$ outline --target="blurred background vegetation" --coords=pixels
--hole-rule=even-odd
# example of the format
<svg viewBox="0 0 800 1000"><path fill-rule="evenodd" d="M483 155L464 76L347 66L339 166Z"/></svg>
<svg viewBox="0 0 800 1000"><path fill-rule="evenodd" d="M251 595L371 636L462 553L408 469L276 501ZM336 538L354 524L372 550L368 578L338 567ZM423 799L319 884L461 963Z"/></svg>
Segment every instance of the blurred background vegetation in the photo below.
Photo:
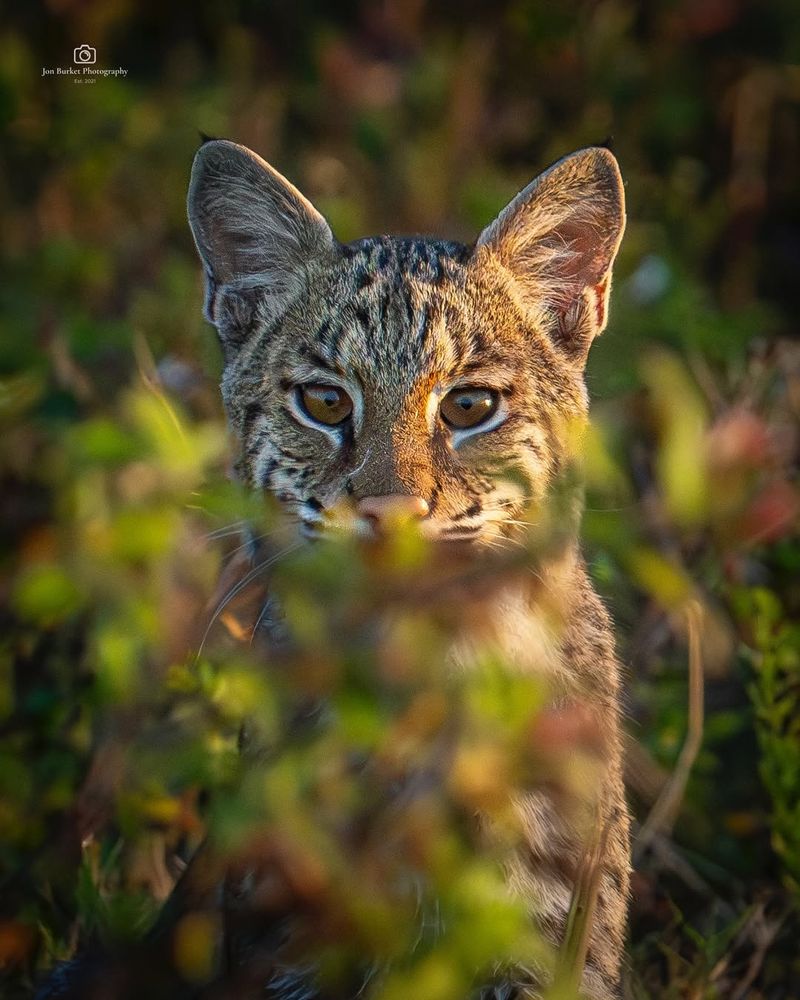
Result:
<svg viewBox="0 0 800 1000"><path fill-rule="evenodd" d="M373 3L48 0L5 7L0 38L0 200L3 234L0 298L0 615L0 959L4 996L28 996L43 971L90 938L136 939L150 927L184 860L212 827L220 843L236 844L236 818L247 809L237 749L242 718L255 716L264 732L283 733L280 714L296 695L269 686L244 651L195 660L223 554L203 536L242 517L242 500L224 485L226 438L216 386L221 361L213 333L202 321L200 273L185 219L186 182L199 131L249 144L293 180L327 216L341 241L376 232L426 232L469 240L546 164L581 145L610 141L626 178L629 224L617 268L610 327L593 350L587 372L596 422L587 457L586 545L594 577L615 617L624 664L631 801L647 833L637 844L627 993L636 997L800 997L800 554L797 475L800 372L796 295L800 258L800 17L795 0L605 0ZM431 881L456 909L477 913L471 943L494 925L509 955L535 953L511 913L481 909L492 876L479 867L461 881L437 862ZM435 1000L464 997L467 943L454 941L380 995ZM376 749L381 692L345 673L342 729L312 751L333 760L350 744ZM175 944L178 969L194 985L213 977L213 917L184 924ZM390 900L371 907L352 905L353 939L380 956L392 947L381 927L399 914ZM702 731L689 698L687 609L699 606L705 697ZM701 739L684 794L651 824L647 817L675 773L691 726ZM74 46L94 45L99 67L127 69L124 78L42 78L42 67L71 66ZM303 783L288 766L264 777L281 801L300 802ZM324 561L295 576L324 596L339 592ZM290 832L313 839L299 805ZM299 620L308 621L304 587L295 586ZM488 696L489 713L516 698Z"/></svg>

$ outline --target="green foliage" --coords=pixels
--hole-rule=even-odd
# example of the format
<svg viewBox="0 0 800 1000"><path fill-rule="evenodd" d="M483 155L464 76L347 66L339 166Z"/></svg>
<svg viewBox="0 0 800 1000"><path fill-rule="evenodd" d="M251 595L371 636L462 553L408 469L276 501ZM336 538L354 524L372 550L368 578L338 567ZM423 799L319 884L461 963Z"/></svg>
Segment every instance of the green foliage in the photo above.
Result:
<svg viewBox="0 0 800 1000"><path fill-rule="evenodd" d="M776 594L763 588L751 588L735 595L738 614L748 632L754 666L754 680L751 686L751 694L756 714L756 728L761 752L760 773L772 803L771 832L772 844L782 863L785 880L795 897L800 899L800 762L797 757L800 740L800 625L788 618Z"/></svg>

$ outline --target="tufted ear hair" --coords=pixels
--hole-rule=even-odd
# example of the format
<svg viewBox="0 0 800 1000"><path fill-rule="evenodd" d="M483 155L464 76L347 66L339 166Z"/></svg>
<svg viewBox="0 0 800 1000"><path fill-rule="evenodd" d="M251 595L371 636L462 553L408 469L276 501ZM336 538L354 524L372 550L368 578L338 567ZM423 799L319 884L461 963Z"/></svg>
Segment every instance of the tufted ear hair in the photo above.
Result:
<svg viewBox="0 0 800 1000"><path fill-rule="evenodd" d="M227 356L257 330L275 321L306 289L313 264L333 257L338 246L325 219L289 181L248 148L226 140L205 141L194 157L188 194L188 219L206 275L205 317L216 325Z"/></svg>
<svg viewBox="0 0 800 1000"><path fill-rule="evenodd" d="M548 333L556 347L572 361L583 365L591 342L606 326L612 267L625 227L624 189L616 159L606 148L585 148L558 161L523 189L481 234L476 245L475 261L479 266L488 251L508 272L512 291L532 324Z"/></svg>

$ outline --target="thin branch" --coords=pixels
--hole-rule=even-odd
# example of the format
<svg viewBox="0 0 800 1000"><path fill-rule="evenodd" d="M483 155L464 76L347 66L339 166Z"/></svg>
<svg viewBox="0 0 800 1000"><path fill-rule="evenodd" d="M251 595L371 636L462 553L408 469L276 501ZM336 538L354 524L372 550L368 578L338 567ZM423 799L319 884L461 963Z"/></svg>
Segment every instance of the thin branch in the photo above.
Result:
<svg viewBox="0 0 800 1000"><path fill-rule="evenodd" d="M588 948L603 869L603 863L611 825L611 817L607 817L605 821L596 827L596 834L587 845L580 864L575 882L563 940L558 954L555 983L559 995L577 995L580 986Z"/></svg>
<svg viewBox="0 0 800 1000"><path fill-rule="evenodd" d="M691 600L686 608L689 650L688 665L688 709L687 734L674 770L640 829L634 852L634 860L641 856L657 833L669 832L675 822L685 791L690 774L702 744L704 721L704 681L700 631L703 612L698 600Z"/></svg>

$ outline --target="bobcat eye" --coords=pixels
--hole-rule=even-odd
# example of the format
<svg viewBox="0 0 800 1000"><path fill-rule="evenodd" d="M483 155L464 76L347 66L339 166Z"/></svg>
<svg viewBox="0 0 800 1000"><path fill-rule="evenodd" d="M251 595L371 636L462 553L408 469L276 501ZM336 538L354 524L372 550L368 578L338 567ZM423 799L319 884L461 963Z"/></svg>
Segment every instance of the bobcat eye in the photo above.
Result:
<svg viewBox="0 0 800 1000"><path fill-rule="evenodd" d="M497 392L489 389L464 387L452 390L443 399L440 405L440 413L446 424L457 429L463 429L475 427L484 422L496 412L498 404L499 396Z"/></svg>
<svg viewBox="0 0 800 1000"><path fill-rule="evenodd" d="M348 394L336 386L319 384L311 384L298 387L297 391L300 404L307 415L319 423L332 426L342 423L353 412L353 404Z"/></svg>

